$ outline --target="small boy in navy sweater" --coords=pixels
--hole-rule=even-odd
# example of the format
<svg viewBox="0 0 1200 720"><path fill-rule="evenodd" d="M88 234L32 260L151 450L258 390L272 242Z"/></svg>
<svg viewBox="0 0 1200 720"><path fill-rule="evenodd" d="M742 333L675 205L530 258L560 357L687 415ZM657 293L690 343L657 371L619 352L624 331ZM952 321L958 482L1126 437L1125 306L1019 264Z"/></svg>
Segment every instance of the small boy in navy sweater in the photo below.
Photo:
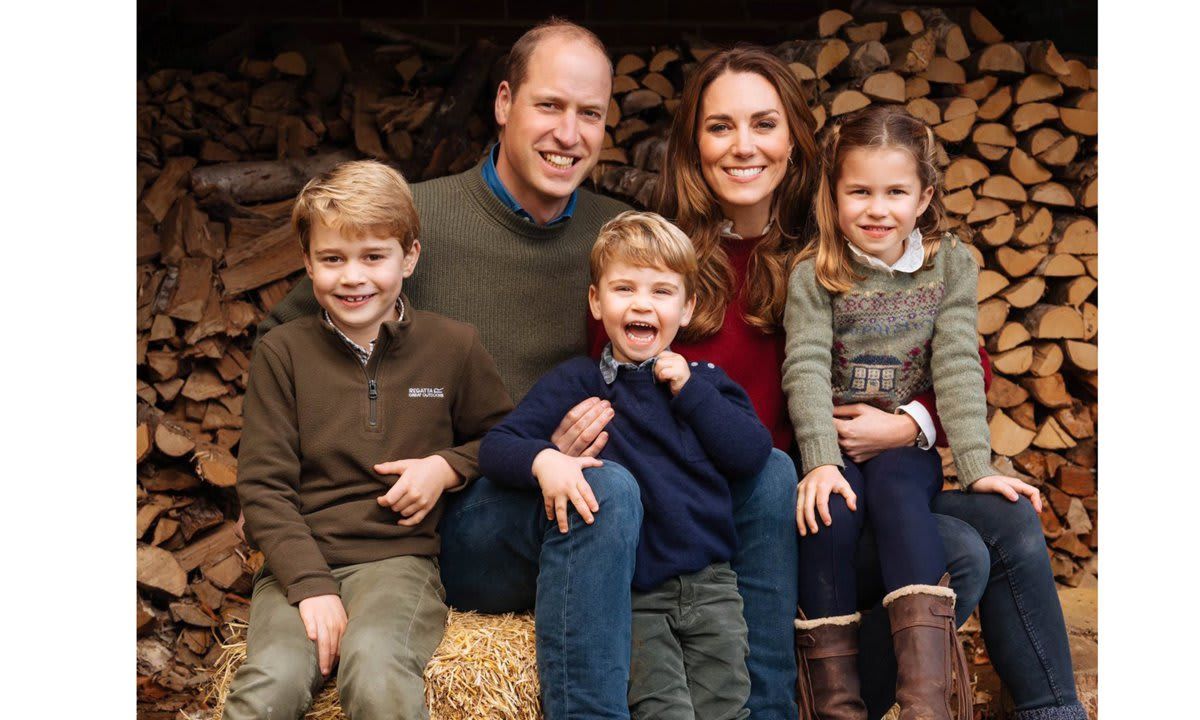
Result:
<svg viewBox="0 0 1200 720"><path fill-rule="evenodd" d="M482 473L500 484L542 490L547 518L567 533L568 503L589 523L600 509L582 471L609 461L622 465L638 480L644 515L632 583L633 620L629 702L633 719L685 715L703 720L748 718L747 632L735 575L729 565L737 546L729 481L758 475L773 448L770 432L761 424L745 391L712 363L688 362L668 349L680 327L688 325L694 309L697 263L691 242L678 228L654 213L624 212L602 228L590 257L589 309L601 321L610 340L599 362L585 357L566 361L541 379L507 418L484 437L479 458ZM549 439L563 416L580 401L595 396L610 403L616 415L606 428L610 438L598 458L574 458L559 452Z"/></svg>

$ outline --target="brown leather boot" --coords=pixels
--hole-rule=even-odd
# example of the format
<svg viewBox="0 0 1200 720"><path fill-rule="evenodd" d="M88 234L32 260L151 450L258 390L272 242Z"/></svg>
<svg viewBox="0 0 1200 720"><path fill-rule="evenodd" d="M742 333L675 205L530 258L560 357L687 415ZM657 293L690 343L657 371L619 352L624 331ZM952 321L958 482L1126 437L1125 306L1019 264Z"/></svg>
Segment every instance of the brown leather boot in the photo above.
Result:
<svg viewBox="0 0 1200 720"><path fill-rule="evenodd" d="M860 613L807 620L802 612L798 612L795 638L798 664L797 695L800 720L867 720L867 709L861 697L857 664L859 627L861 618Z"/></svg>
<svg viewBox="0 0 1200 720"><path fill-rule="evenodd" d="M949 586L949 575L945 574L938 585L909 585L889 593L884 599L883 604L888 613L898 667L896 699L900 706L900 720L969 720L972 716L972 702L969 678L964 652L956 634L954 610L955 594Z"/></svg>

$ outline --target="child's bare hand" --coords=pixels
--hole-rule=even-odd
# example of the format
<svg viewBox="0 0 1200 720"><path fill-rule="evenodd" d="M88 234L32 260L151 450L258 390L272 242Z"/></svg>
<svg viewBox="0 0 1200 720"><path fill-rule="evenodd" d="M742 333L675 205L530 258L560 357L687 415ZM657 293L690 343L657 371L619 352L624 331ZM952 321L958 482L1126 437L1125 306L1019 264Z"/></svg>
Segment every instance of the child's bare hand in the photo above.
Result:
<svg viewBox="0 0 1200 720"><path fill-rule="evenodd" d="M382 475L392 474L400 476L386 494L376 499L380 505L389 507L403 517L396 524L410 527L420 524L435 506L442 493L447 489L458 484L460 478L444 458L438 455L432 455L426 458L401 460L374 465L374 470Z"/></svg>
<svg viewBox="0 0 1200 720"><path fill-rule="evenodd" d="M1019 479L1001 475L994 475L981 478L970 485L970 490L977 493L986 492L1000 494L1013 502L1017 502L1022 495L1028 497L1038 513L1042 513L1042 502L1038 489Z"/></svg>
<svg viewBox="0 0 1200 720"><path fill-rule="evenodd" d="M348 620L342 601L338 595L329 594L306 598L300 601L298 609L308 637L317 644L319 667L321 674L325 676L329 675L339 655L340 642L345 632Z"/></svg>
<svg viewBox="0 0 1200 720"><path fill-rule="evenodd" d="M825 526L829 526L833 523L828 508L830 495L835 493L843 496L849 509L856 511L856 496L849 484L837 467L833 465L822 465L811 470L801 481L798 486L798 498L796 514L798 530L801 536L807 536L809 529L814 535L820 529L815 516L818 511Z"/></svg>
<svg viewBox="0 0 1200 720"><path fill-rule="evenodd" d="M659 355L654 365L654 372L656 380L669 383L672 395L677 395L690 378L691 374L688 362L679 354L667 351Z"/></svg>
<svg viewBox="0 0 1200 720"><path fill-rule="evenodd" d="M555 520L561 533L567 533L569 528L567 502L571 503L587 524L592 524L599 505L589 485L582 475L582 469L603 466L602 461L592 457L571 457L551 448L539 453L534 459L532 470L542 490L546 515L549 520Z"/></svg>

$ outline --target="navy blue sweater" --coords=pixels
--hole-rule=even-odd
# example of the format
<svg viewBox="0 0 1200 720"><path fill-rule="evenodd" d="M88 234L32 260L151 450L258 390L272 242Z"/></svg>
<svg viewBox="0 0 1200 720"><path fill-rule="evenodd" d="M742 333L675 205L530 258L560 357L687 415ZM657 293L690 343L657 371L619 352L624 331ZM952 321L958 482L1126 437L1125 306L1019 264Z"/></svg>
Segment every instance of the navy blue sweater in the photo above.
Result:
<svg viewBox="0 0 1200 720"><path fill-rule="evenodd" d="M611 401L616 415L606 428L610 438L599 457L627 468L639 483L644 512L632 586L639 590L650 590L671 578L699 570L713 563L732 559L737 547L729 481L749 480L763 469L772 448L772 436L759 420L746 393L721 370L708 363L691 363L691 378L674 398L668 384L656 382L651 369L621 369L612 385L604 383L597 361L583 357L564 362L538 381L513 412L486 434L479 451L480 471L495 482L514 487L540 489L531 469L535 456L554 445L548 440L566 413L581 400L594 396Z"/></svg>

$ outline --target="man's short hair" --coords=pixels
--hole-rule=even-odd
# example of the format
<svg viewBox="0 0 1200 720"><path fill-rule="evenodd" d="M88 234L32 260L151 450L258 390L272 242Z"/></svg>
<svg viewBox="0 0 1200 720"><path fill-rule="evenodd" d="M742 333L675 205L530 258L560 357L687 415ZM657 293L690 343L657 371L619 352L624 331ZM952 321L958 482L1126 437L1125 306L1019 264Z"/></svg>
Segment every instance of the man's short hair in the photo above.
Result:
<svg viewBox="0 0 1200 720"><path fill-rule="evenodd" d="M380 162L372 160L361 160L342 163L309 181L300 192L293 207L291 219L305 255L309 252L312 226L318 221L348 237L360 238L367 234L398 238L406 255L420 235L419 219L409 186L399 172Z"/></svg>
<svg viewBox="0 0 1200 720"><path fill-rule="evenodd" d="M520 85L527 78L529 60L539 43L552 37L561 37L588 43L608 59L607 48L596 34L584 27L564 18L553 16L524 33L513 45L509 53L503 79L509 84L511 95L515 96ZM609 59L610 74L612 74L612 63Z"/></svg>
<svg viewBox="0 0 1200 720"><path fill-rule="evenodd" d="M591 284L598 287L605 270L615 262L625 262L636 267L664 268L682 275L686 297L694 296L697 279L698 265L693 245L688 237L675 225L656 213L630 210L623 212L602 226L590 254L589 263Z"/></svg>

